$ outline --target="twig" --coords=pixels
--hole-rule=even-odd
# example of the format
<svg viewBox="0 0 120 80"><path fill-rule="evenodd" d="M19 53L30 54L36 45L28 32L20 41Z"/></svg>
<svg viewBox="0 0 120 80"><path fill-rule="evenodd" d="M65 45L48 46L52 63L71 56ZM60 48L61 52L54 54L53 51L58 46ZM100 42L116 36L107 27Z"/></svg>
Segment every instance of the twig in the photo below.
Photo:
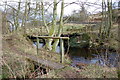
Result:
<svg viewBox="0 0 120 80"><path fill-rule="evenodd" d="M8 64L2 59L2 61L8 68L14 77L15 78L16 78L15 74Z"/></svg>

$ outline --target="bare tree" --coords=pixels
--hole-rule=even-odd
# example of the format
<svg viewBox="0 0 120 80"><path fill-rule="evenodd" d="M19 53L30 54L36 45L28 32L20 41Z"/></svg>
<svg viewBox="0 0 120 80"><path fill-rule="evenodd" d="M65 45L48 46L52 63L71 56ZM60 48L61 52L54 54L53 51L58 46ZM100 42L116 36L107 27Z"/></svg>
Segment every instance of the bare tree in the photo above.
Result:
<svg viewBox="0 0 120 80"><path fill-rule="evenodd" d="M107 36L110 37L110 33L112 25L112 0L107 0L108 5L107 3L108 6L108 25Z"/></svg>
<svg viewBox="0 0 120 80"><path fill-rule="evenodd" d="M63 26L63 20L64 8L64 0L62 0L61 6L61 10L60 21L58 32L58 37L60 37L62 32ZM59 41L59 39L55 40L55 41L53 45L52 51L55 51L58 45Z"/></svg>
<svg viewBox="0 0 120 80"><path fill-rule="evenodd" d="M25 5L25 9L23 18L22 23L22 27L24 27L24 34L26 34L26 25L28 14L27 6L28 2L27 0L26 0Z"/></svg>
<svg viewBox="0 0 120 80"><path fill-rule="evenodd" d="M54 5L53 12L53 16L52 25L49 31L49 36L54 36L55 32L56 23L57 11L57 0L54 0ZM53 40L52 39L48 39L46 44L46 48L49 48L47 49L52 50L52 45L51 45Z"/></svg>
<svg viewBox="0 0 120 80"><path fill-rule="evenodd" d="M42 10L42 19L47 32L48 34L49 32L49 28L48 28L44 15L45 17L44 10L45 12L44 8L44 5L42 0L41 4Z"/></svg>

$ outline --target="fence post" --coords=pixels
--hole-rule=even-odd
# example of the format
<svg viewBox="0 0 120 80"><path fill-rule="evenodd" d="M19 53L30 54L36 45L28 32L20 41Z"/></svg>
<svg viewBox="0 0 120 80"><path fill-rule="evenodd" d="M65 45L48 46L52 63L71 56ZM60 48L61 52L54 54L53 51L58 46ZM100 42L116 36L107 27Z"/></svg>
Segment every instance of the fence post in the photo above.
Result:
<svg viewBox="0 0 120 80"><path fill-rule="evenodd" d="M62 38L60 38L60 49L61 59L61 63L64 63L64 44Z"/></svg>
<svg viewBox="0 0 120 80"><path fill-rule="evenodd" d="M37 49L37 54L38 54L39 42L39 38L37 36L37 45L36 43Z"/></svg>

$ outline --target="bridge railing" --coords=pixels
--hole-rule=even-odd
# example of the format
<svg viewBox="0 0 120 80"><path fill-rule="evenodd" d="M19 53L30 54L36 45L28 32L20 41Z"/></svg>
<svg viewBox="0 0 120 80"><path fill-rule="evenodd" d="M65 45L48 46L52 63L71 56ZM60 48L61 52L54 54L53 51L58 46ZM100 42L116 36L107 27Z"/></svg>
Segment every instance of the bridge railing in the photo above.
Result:
<svg viewBox="0 0 120 80"><path fill-rule="evenodd" d="M60 52L61 56L60 59L61 61L59 62L64 63L64 44L63 40L65 39L69 40L69 37L58 37L46 36L40 36L32 35L37 38L37 53L38 55L39 42L39 38L50 39L60 39Z"/></svg>

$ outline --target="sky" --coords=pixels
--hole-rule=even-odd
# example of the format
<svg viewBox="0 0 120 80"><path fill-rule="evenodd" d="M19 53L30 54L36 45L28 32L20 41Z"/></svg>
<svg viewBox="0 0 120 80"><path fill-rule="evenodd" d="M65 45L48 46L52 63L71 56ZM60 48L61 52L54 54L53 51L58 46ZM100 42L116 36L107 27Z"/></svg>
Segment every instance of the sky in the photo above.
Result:
<svg viewBox="0 0 120 80"><path fill-rule="evenodd" d="M97 5L91 5L93 4L89 5L85 5L86 10L90 13L90 14L95 13L101 12L101 6L98 6L101 5L102 0L65 0L65 3L69 3L76 2L81 3L81 2L85 4L85 2L90 3L94 3L99 4ZM68 15L72 14L73 10L80 10L81 9L80 5L74 4L72 4L70 5L66 7L65 7L64 11L64 15ZM60 15L60 11L61 5L60 3L57 8L58 8L57 11L58 15ZM20 0L0 0L1 5L3 1L18 1ZM53 0L42 0L44 1L52 2ZM113 2L116 2L120 0L118 0L113 0ZM43 1L41 0L36 0L37 1ZM26 0L22 0L20 1L25 1ZM31 1L35 1L35 0L31 0Z"/></svg>
<svg viewBox="0 0 120 80"><path fill-rule="evenodd" d="M79 5L73 4L65 8L65 11L68 13L66 14L71 14L73 10L80 10L81 8L81 6ZM96 1L96 0L65 0L66 3L68 3L76 1L77 2L78 1L80 4L81 2L85 3L85 1L89 2L92 3L90 2L95 3ZM92 11L93 13L95 9L101 6L90 6L86 5L85 7L87 11L92 13ZM100 5L100 0L97 0L98 2Z"/></svg>

